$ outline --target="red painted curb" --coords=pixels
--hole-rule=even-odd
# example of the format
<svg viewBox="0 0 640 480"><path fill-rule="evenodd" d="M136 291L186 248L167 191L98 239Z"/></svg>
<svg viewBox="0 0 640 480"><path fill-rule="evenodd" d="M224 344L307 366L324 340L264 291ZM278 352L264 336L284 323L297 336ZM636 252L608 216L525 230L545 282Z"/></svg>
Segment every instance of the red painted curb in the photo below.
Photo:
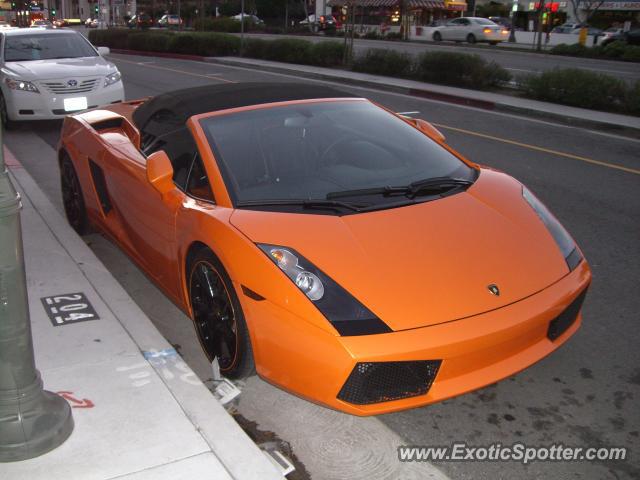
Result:
<svg viewBox="0 0 640 480"><path fill-rule="evenodd" d="M5 146L4 149L4 158L6 167L9 169L23 168L22 165L16 158L9 149Z"/></svg>

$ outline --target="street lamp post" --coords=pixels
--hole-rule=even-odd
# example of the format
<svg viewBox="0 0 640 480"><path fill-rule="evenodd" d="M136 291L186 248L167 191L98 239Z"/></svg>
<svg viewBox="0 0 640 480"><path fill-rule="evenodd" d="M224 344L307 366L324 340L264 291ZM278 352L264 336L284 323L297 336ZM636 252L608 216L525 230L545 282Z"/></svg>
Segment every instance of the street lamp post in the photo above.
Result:
<svg viewBox="0 0 640 480"><path fill-rule="evenodd" d="M518 0L513 0L510 15L511 25L509 37L508 42L513 43L517 42L516 41L515 32L515 26L514 22L516 14L518 10Z"/></svg>
<svg viewBox="0 0 640 480"><path fill-rule="evenodd" d="M57 447L69 437L74 425L70 407L66 401L58 395L43 390L41 377L35 366L28 305L20 217L21 201L9 178L5 165L2 138L2 127L0 124L0 463L23 460L41 455Z"/></svg>

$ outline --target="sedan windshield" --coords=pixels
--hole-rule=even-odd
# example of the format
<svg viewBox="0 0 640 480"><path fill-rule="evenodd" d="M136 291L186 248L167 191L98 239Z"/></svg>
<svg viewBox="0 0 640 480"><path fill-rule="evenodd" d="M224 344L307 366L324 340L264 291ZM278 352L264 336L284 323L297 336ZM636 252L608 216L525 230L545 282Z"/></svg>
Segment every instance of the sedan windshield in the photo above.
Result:
<svg viewBox="0 0 640 480"><path fill-rule="evenodd" d="M25 34L17 35L7 35L5 39L4 56L4 62L41 60L85 57L90 57L97 56L97 53L89 43L81 34L69 32L70 33L56 33L46 34L37 34L29 35Z"/></svg>
<svg viewBox="0 0 640 480"><path fill-rule="evenodd" d="M383 187L390 186L403 186L433 178L475 179L475 171L445 149L406 122L365 100L342 100L295 104L280 107L262 108L210 117L202 120L202 125L218 161L233 199L238 204L252 205L282 203L291 200L326 200L334 198L359 196L358 202L371 206L398 203L398 196Z"/></svg>

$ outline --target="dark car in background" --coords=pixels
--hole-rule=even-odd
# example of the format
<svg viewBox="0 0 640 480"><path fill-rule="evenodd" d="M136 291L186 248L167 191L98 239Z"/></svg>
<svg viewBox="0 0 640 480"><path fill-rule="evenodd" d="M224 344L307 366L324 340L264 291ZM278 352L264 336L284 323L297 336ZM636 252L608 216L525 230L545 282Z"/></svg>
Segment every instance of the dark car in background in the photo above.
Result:
<svg viewBox="0 0 640 480"><path fill-rule="evenodd" d="M600 44L605 46L616 41L620 41L629 45L640 45L640 29L635 29L627 32L623 32L609 36L603 40Z"/></svg>

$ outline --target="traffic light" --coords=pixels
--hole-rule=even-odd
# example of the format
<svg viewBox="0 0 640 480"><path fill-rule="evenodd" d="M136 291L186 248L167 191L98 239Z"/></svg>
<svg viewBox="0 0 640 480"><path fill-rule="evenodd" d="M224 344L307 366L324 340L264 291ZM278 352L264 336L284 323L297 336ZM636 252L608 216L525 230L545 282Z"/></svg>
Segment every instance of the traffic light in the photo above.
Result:
<svg viewBox="0 0 640 480"><path fill-rule="evenodd" d="M55 17L56 15L56 10L57 9L53 8L51 10L51 15Z"/></svg>
<svg viewBox="0 0 640 480"><path fill-rule="evenodd" d="M97 15L99 12L99 5L96 3L94 7L95 14Z"/></svg>
<svg viewBox="0 0 640 480"><path fill-rule="evenodd" d="M11 6L12 10L15 10L16 8L16 2L14 1L12 1Z"/></svg>

